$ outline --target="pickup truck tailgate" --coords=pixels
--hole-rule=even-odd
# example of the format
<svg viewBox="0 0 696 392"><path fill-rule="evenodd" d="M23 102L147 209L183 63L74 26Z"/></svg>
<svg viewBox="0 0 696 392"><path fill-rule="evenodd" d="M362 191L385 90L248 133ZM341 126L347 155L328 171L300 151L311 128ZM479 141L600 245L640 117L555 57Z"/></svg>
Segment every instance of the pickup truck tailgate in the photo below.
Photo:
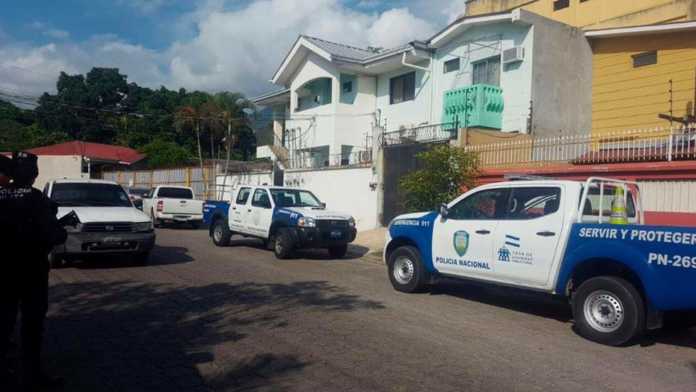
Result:
<svg viewBox="0 0 696 392"><path fill-rule="evenodd" d="M186 215L198 215L202 214L203 202L199 200L185 199L161 199L163 202L163 213L167 214Z"/></svg>

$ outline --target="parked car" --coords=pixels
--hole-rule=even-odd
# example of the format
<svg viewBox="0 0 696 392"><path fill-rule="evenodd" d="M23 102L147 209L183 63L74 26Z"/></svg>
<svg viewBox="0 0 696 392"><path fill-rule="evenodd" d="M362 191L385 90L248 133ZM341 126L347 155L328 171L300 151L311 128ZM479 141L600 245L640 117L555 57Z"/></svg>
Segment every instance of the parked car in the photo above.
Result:
<svg viewBox="0 0 696 392"><path fill-rule="evenodd" d="M193 189L189 187L177 186L157 186L143 196L143 203L142 208L144 212L149 214L156 228L165 223L186 223L196 230L203 221L203 201L195 199Z"/></svg>
<svg viewBox="0 0 696 392"><path fill-rule="evenodd" d="M97 180L69 179L49 181L44 189L44 194L59 205L57 217L60 218L74 210L81 223L74 227L67 226L68 236L66 244L55 247L48 258L54 266L61 266L68 260L93 255L124 255L144 265L147 261L155 242L155 235L150 217L135 208L123 188L115 182Z"/></svg>
<svg viewBox="0 0 696 392"><path fill-rule="evenodd" d="M647 226L643 223L638 184L611 179L591 178L585 182L540 180L496 183L473 189L441 208L439 212L409 214L396 217L389 225L384 257L391 283L397 291L418 292L442 277L460 278L548 293L567 299L571 306L577 331L585 338L608 345L622 345L641 335L645 330L660 328L664 311L696 310L696 228ZM614 224L608 224L608 213L614 220ZM616 193L611 188L625 190Z"/></svg>
<svg viewBox="0 0 696 392"><path fill-rule="evenodd" d="M209 233L216 246L227 246L233 234L259 238L275 252L276 257L282 259L289 258L297 248L327 248L331 257L338 258L345 256L348 244L356 238L355 220L350 215L326 210L324 205L311 191L294 188L261 186L257 187L243 186L234 194L232 203L209 201L204 205L205 221L210 226Z"/></svg>
<svg viewBox="0 0 696 392"><path fill-rule="evenodd" d="M138 188L130 187L132 188L127 188L127 192L131 201L136 208L142 210L142 197L149 193L150 189L144 188Z"/></svg>

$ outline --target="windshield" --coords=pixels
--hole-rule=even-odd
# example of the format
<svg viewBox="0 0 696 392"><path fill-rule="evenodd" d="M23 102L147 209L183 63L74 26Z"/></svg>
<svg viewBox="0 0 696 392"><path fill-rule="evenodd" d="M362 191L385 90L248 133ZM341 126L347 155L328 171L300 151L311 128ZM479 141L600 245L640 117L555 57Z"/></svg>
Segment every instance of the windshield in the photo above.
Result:
<svg viewBox="0 0 696 392"><path fill-rule="evenodd" d="M270 192L277 207L322 207L322 204L311 192L303 190L279 189L271 189Z"/></svg>
<svg viewBox="0 0 696 392"><path fill-rule="evenodd" d="M109 207L133 207L127 195L121 186L113 184L91 183L55 183L51 193L51 199L61 206L70 207L88 206Z"/></svg>
<svg viewBox="0 0 696 392"><path fill-rule="evenodd" d="M191 190L186 188L178 188L160 187L156 197L160 198L164 198L183 199L193 199L193 194Z"/></svg>

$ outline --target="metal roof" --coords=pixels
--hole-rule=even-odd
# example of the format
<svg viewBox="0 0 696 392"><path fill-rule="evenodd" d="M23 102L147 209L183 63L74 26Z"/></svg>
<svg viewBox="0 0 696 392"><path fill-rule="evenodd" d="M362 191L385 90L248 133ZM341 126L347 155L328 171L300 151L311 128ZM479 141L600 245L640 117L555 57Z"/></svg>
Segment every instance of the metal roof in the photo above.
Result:
<svg viewBox="0 0 696 392"><path fill-rule="evenodd" d="M301 36L315 45L328 52L330 55L346 59L358 61L363 61L384 51L383 49L376 49L360 48L344 44L329 41L315 37L304 35Z"/></svg>

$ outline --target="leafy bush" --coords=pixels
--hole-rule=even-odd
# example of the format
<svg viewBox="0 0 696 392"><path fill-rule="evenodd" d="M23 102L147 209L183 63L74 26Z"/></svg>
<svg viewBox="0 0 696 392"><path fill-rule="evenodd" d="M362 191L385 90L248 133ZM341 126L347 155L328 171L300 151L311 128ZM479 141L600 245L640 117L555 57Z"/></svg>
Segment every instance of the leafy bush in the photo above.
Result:
<svg viewBox="0 0 696 392"><path fill-rule="evenodd" d="M463 149L446 145L441 145L416 155L423 168L407 175L400 181L400 187L405 197L405 207L410 211L425 211L435 209L441 204L451 201L462 193L462 186L470 187L474 185L474 180L478 175L478 157L475 153L465 152Z"/></svg>
<svg viewBox="0 0 696 392"><path fill-rule="evenodd" d="M139 151L147 155L148 166L152 168L157 168L179 166L186 165L190 163L192 157L189 150L173 142L158 139L142 147Z"/></svg>

